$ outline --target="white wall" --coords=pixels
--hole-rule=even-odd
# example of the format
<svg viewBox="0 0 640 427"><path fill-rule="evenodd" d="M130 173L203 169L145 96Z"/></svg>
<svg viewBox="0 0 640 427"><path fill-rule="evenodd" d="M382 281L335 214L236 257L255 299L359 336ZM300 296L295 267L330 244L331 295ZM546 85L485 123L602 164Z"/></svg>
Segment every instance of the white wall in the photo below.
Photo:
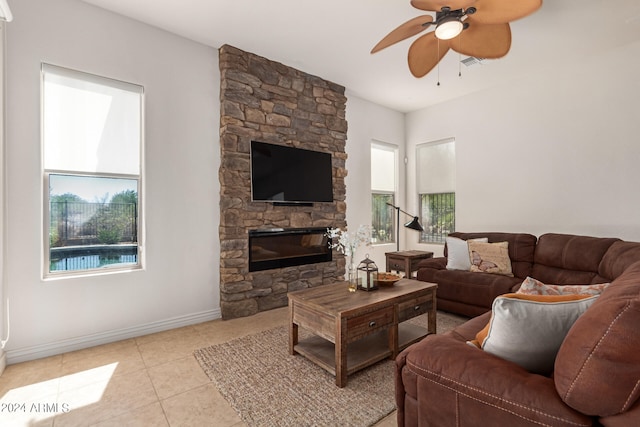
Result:
<svg viewBox="0 0 640 427"><path fill-rule="evenodd" d="M398 156L399 160L398 204L409 212L414 212L412 207L405 205L404 191L406 174L404 160L405 155L404 144L405 137L404 130L404 114L389 109L356 97L347 91L347 107L348 137L346 147L348 157L346 163L348 174L345 180L347 191L346 199L347 207L347 224L350 230L356 229L361 224L371 224L371 167L370 150L371 142L376 141L399 146ZM356 263L364 259L366 254L373 260L381 271L385 270L385 252L396 251L396 243L383 245L361 246L354 257ZM403 226L401 230L401 250L407 248L407 235L402 234L405 230Z"/></svg>
<svg viewBox="0 0 640 427"><path fill-rule="evenodd" d="M640 43L635 43L600 55L581 58L581 62L567 67L551 65L545 70L517 80L507 81L499 86L407 115L407 154L412 159L416 144L455 136L457 161L456 228L460 231L493 231L528 232L537 235L554 232L614 237L640 242L640 198L638 194L640 147L640 106L638 102L640 66ZM415 181L415 164L409 162L407 192L409 199L416 198Z"/></svg>
<svg viewBox="0 0 640 427"><path fill-rule="evenodd" d="M3 230L0 240L0 340L5 340L6 336L5 333L5 317L6 315L4 307L5 283L5 258L6 252L5 248L6 244L5 221L5 212L6 206L5 201L5 134L4 130L5 106L4 98L5 74L4 69L5 41L5 33L6 23L0 20L0 229ZM7 364L6 355L3 346L0 346L0 375L4 370Z"/></svg>
<svg viewBox="0 0 640 427"><path fill-rule="evenodd" d="M219 165L219 75L217 50L74 0L21 0L12 2L14 20L7 29L7 135L8 225L7 284L11 318L11 338L7 347L8 360L12 363L99 343L219 317L219 186L217 174ZM41 270L42 236L42 187L40 155L40 65L42 61L142 85L145 89L146 115L146 135L144 196L146 203L146 268L142 271L67 279L43 281Z"/></svg>

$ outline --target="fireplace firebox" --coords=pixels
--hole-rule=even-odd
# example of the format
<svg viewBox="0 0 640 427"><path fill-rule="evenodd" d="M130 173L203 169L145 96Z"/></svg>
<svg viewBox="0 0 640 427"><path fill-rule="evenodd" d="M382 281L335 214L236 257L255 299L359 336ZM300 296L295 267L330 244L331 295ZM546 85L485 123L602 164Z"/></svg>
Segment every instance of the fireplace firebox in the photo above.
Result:
<svg viewBox="0 0 640 427"><path fill-rule="evenodd" d="M332 251L329 245L329 239L326 235L327 228L317 227L312 228L296 228L286 229L280 228L253 230L249 230L249 271L256 271L332 261Z"/></svg>

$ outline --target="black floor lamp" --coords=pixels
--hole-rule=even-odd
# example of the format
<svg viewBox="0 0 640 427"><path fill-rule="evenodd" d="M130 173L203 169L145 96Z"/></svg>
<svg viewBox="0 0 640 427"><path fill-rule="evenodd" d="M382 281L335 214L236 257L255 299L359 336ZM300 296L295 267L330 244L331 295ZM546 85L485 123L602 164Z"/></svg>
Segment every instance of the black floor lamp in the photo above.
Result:
<svg viewBox="0 0 640 427"><path fill-rule="evenodd" d="M387 202L386 204L390 206L395 209L396 209L397 213L397 226L396 230L397 234L396 238L397 246L397 251L400 251L399 238L400 232L399 228L400 222L400 212L401 212L408 216L412 217L412 220L404 224L404 227L422 232L424 230L423 226L419 223L419 217L411 215L398 207L392 204Z"/></svg>

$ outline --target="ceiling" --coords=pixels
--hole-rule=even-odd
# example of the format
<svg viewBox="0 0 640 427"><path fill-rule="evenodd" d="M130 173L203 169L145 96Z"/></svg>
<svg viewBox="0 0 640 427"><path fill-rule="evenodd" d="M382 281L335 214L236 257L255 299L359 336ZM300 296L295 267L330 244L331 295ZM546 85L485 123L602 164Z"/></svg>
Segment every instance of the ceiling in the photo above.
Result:
<svg viewBox="0 0 640 427"><path fill-rule="evenodd" d="M560 67L579 67L581 59L640 40L640 2L636 0L545 0L541 9L529 16L512 23L512 46L508 56L469 67L460 64L460 55L450 51L437 68L421 79L412 77L407 65L407 52L413 38L401 42L373 55L368 52L385 35L402 23L425 12L412 7L408 0L268 0L82 0L88 3L121 14L216 48L228 44L345 86L349 93L401 112L408 112L423 108L529 74ZM460 68L463 77L457 77Z"/></svg>

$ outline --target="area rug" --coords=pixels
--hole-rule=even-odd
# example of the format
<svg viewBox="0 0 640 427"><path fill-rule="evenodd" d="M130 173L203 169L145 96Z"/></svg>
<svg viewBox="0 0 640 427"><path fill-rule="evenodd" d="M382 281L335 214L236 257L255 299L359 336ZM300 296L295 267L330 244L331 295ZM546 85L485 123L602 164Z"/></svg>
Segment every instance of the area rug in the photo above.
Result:
<svg viewBox="0 0 640 427"><path fill-rule="evenodd" d="M193 354L207 375L248 426L370 426L395 410L394 389L394 362L388 359L349 376L347 386L339 389L335 384L335 377L300 355L292 356L288 354L288 326L282 326L273 329L197 350ZM463 317L438 312L437 331L442 333L467 320ZM426 314L411 320L412 323L427 325ZM304 339L305 331L301 328L300 339Z"/></svg>

